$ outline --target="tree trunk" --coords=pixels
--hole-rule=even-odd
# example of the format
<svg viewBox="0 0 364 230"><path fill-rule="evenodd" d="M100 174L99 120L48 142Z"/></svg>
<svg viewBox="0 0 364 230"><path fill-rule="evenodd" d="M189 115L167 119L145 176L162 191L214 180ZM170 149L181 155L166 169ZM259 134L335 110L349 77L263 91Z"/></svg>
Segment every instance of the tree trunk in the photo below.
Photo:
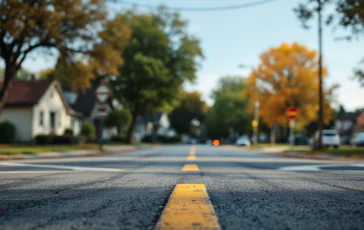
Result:
<svg viewBox="0 0 364 230"><path fill-rule="evenodd" d="M12 83L12 81L14 77L17 70L13 71L15 69L11 67L10 64L6 64L5 68L4 79L3 83L0 89L0 117L5 105L6 98Z"/></svg>
<svg viewBox="0 0 364 230"><path fill-rule="evenodd" d="M157 142L157 134L159 127L159 126L156 121L153 122L152 133L152 142L155 143Z"/></svg>
<svg viewBox="0 0 364 230"><path fill-rule="evenodd" d="M275 130L273 126L271 129L271 135L270 140L271 138L271 143L273 146L276 142Z"/></svg>
<svg viewBox="0 0 364 230"><path fill-rule="evenodd" d="M139 114L135 111L133 111L132 114L132 120L127 132L127 141L129 144L133 144L134 142L134 135L136 123L138 115Z"/></svg>

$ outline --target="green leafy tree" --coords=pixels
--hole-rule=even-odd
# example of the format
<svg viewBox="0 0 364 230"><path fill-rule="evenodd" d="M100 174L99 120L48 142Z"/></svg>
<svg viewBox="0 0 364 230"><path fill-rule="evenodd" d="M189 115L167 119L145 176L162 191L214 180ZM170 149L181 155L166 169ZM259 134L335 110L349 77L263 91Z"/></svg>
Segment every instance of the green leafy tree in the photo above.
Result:
<svg viewBox="0 0 364 230"><path fill-rule="evenodd" d="M118 135L120 135L122 131L123 131L126 129L130 122L131 118L130 112L129 111L124 109L119 109L121 110L113 110L108 116L105 122L105 125L108 127L116 127L117 129Z"/></svg>
<svg viewBox="0 0 364 230"><path fill-rule="evenodd" d="M196 119L202 123L203 123L207 112L207 107L206 103L202 100L200 92L194 91L196 92L183 92L183 96L181 101L179 105L173 110L169 117L170 118L171 126L180 134L189 134L191 131L191 120Z"/></svg>
<svg viewBox="0 0 364 230"><path fill-rule="evenodd" d="M151 13L139 13L135 10L126 12L120 16L122 22L127 24L132 32L132 36L123 53L123 57L125 64L120 70L120 77L112 81L113 95L118 98L125 108L131 111L132 119L127 134L127 139L129 143L133 142L134 131L138 116L146 114L152 114L166 107L172 108L178 104L182 85L186 81L192 81L195 79L198 66L198 59L203 56L198 40L187 33L187 23L181 19L179 13L172 13L163 7L156 11Z"/></svg>
<svg viewBox="0 0 364 230"><path fill-rule="evenodd" d="M244 79L236 76L226 76L219 80L218 88L212 93L212 96L215 100L214 105L209 110L207 114L205 124L206 124L207 134L210 138L223 138L231 136L231 134L237 132L241 134L250 132L251 128L250 124L253 117L248 113L249 99L241 92L246 89Z"/></svg>
<svg viewBox="0 0 364 230"><path fill-rule="evenodd" d="M304 28L309 28L307 23L313 18L315 14L319 9L319 5L321 5L321 10L325 10L325 19L326 25L330 25L336 28L340 27L345 29L346 32L349 31L348 35L341 38L351 40L354 38L358 38L364 34L364 0L303 0L294 10L296 14L303 24ZM361 86L364 86L364 57L363 60L359 62L359 66L354 69L354 76L361 84Z"/></svg>

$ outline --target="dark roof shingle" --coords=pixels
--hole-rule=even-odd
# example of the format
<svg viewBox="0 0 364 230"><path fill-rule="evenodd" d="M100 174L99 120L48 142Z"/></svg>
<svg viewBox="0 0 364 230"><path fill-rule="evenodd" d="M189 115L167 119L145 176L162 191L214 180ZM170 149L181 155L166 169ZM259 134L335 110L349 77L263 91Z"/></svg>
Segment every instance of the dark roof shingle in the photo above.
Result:
<svg viewBox="0 0 364 230"><path fill-rule="evenodd" d="M13 81L8 91L7 98L6 96L5 106L29 106L37 104L38 102L47 90L52 83L54 81L50 80L35 80L31 81L19 80L15 80L17 81ZM3 82L0 82L0 87L2 86Z"/></svg>

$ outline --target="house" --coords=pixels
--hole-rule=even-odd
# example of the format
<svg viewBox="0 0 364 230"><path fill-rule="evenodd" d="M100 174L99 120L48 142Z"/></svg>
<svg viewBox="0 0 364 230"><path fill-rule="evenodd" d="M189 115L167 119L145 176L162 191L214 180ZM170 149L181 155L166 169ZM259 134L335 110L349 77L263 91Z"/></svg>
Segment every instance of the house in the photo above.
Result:
<svg viewBox="0 0 364 230"><path fill-rule="evenodd" d="M154 114L154 116L150 115L143 116L138 118L136 124L134 139L137 142L139 142L146 136L152 135L153 131L153 123L156 123L158 126L157 135L161 136L172 137L176 135L176 133L171 127L168 115L166 112L159 112Z"/></svg>
<svg viewBox="0 0 364 230"><path fill-rule="evenodd" d="M360 112L347 112L345 113L336 119L335 124L335 128L339 133L341 139L340 139L342 144L349 144L352 136L355 132L355 130L357 126L357 120L360 114Z"/></svg>
<svg viewBox="0 0 364 230"><path fill-rule="evenodd" d="M356 123L354 129L354 133L364 132L364 110L362 110L359 114L356 120Z"/></svg>
<svg viewBox="0 0 364 230"><path fill-rule="evenodd" d="M36 135L43 134L48 134L52 133L58 135L63 134L66 128L72 128L76 135L80 133L81 125L80 121L81 115L73 110L66 101L60 85L56 80L35 80L33 76L30 81L20 80L14 81L8 91L5 102L5 106L0 116L0 121L9 121L16 126L16 141L27 142L32 140Z"/></svg>
<svg viewBox="0 0 364 230"><path fill-rule="evenodd" d="M87 123L85 122L91 123L96 127L96 133L99 133L99 124L100 120L98 116L98 110L101 104L97 101L95 92L97 87L98 86L94 85L92 87L84 91L73 92L73 91L67 88L62 88L67 102L72 109L82 115L82 124ZM103 139L109 139L111 136L116 135L116 129L109 129L105 127L103 130ZM107 113L109 113L113 110L115 106L111 97L106 105Z"/></svg>

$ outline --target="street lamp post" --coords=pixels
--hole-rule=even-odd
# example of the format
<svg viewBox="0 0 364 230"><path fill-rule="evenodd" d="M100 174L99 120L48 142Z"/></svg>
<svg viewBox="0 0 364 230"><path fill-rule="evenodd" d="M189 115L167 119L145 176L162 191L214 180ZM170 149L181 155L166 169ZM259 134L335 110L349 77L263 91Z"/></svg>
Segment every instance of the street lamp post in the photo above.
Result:
<svg viewBox="0 0 364 230"><path fill-rule="evenodd" d="M258 81L256 78L254 88L254 122L251 124L255 124L253 126L253 144L257 144L258 142L258 134L259 110L260 104L258 98L259 91L258 90ZM249 68L253 71L254 71L254 67L249 65L240 64L239 67L242 68Z"/></svg>

